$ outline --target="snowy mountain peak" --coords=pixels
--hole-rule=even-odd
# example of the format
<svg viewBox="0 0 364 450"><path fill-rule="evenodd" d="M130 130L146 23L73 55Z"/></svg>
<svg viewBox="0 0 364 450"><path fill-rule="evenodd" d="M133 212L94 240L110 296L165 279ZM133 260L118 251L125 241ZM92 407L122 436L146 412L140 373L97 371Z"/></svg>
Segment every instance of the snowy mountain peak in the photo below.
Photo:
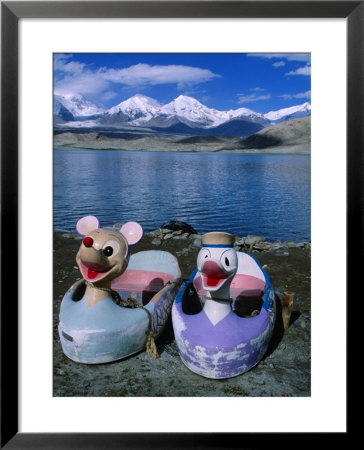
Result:
<svg viewBox="0 0 364 450"><path fill-rule="evenodd" d="M222 122L221 112L214 109L209 108L194 98L185 95L181 95L161 108L161 113L164 115L168 115L177 116L191 122L195 123L200 126L215 126Z"/></svg>
<svg viewBox="0 0 364 450"><path fill-rule="evenodd" d="M192 97L185 95L183 95L181 94L173 100L174 102L183 103L181 102L189 104L192 103L197 103L201 104L198 100Z"/></svg>
<svg viewBox="0 0 364 450"><path fill-rule="evenodd" d="M141 94L137 94L111 108L105 112L105 116L111 116L115 114L123 117L127 121L136 121L136 125L140 124L139 122L148 120L154 117L158 112L162 105L156 100L150 97L145 96Z"/></svg>
<svg viewBox="0 0 364 450"><path fill-rule="evenodd" d="M98 115L103 113L104 109L91 102L82 96L83 95L75 94L59 95L55 94L55 100L59 101L62 105L76 117L89 116Z"/></svg>
<svg viewBox="0 0 364 450"><path fill-rule="evenodd" d="M311 106L309 102L305 102L305 103L291 107L269 112L264 115L266 119L276 122L286 120L289 118L297 118L306 116L311 113Z"/></svg>
<svg viewBox="0 0 364 450"><path fill-rule="evenodd" d="M140 105L144 104L148 104L153 105L156 107L160 107L161 105L158 101L150 97L146 96L142 94L137 93L128 99L121 103L132 102Z"/></svg>

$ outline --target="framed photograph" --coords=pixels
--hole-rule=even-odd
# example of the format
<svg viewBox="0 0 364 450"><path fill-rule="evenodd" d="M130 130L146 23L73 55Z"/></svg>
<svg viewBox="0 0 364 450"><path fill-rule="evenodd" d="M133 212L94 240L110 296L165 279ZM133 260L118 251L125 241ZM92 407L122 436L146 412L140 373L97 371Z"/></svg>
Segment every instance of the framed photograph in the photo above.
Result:
<svg viewBox="0 0 364 450"><path fill-rule="evenodd" d="M82 448L207 447L232 448L243 436L247 447L283 433L337 432L347 436L346 395L347 298L362 267L352 261L353 248L362 247L362 215L363 31L363 2L194 2L190 1L80 2L2 2L2 149L1 380L1 445L10 448ZM129 264L132 273L136 252L153 251L153 273L163 278L155 256L176 255L162 267L180 264L174 279L188 279L192 271L187 261L197 259L201 245L219 252L214 238L237 251L247 251L261 261L261 269L280 276L278 297L294 287L302 304L293 310L286 340L276 337L276 352L285 358L265 359L256 372L247 372L243 383L236 372L223 376L215 369L199 369L185 356L176 335L181 319L164 324L166 342L151 345L121 365L98 357L106 348L88 354L67 327L67 314L58 315L67 290L81 275L86 281L85 306L114 287L123 303L131 301L121 278L109 285L100 264L84 258L97 239L89 224L108 234L101 258L111 258L125 245L135 245ZM140 314L155 321L147 307L164 285L152 289L147 300L132 289ZM209 236L201 242L201 235L219 229L233 236ZM124 240L113 247L109 235L120 231ZM213 326L224 318L204 309ZM211 305L217 300L207 274ZM150 360L147 354L165 352L165 358ZM297 378L291 384L286 363ZM232 263L225 255L224 274ZM261 422L261 410L271 420ZM277 199L276 185L285 195ZM140 351L127 349L122 357ZM137 357L140 371L131 363ZM269 173L272 184L263 183ZM99 294L87 297L88 290Z"/></svg>

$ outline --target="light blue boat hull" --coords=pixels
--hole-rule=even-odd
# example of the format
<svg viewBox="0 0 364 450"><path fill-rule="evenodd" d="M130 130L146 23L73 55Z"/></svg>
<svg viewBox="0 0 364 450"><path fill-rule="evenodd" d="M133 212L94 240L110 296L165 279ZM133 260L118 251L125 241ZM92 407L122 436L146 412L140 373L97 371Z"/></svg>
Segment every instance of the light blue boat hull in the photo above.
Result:
<svg viewBox="0 0 364 450"><path fill-rule="evenodd" d="M117 305L110 296L90 308L82 294L84 287L84 279L70 288L63 298L60 311L60 320L58 328L60 340L64 354L74 361L87 364L96 364L105 363L128 357L144 349L148 330L149 322L147 313L139 308L132 309ZM155 251L136 253L137 265L133 264L133 255L130 261L132 275L128 274L123 278L129 283L123 284L123 279L119 280L113 288L119 292L124 300L130 296L136 299L138 303L142 305L143 293L143 285L135 285L130 292L130 280L135 278L148 280L149 286L144 286L149 290L155 273L162 274L158 269L158 260L163 264L164 270L168 265L170 272L168 277L174 279L161 288L144 307L151 313L153 329L156 337L162 332L169 315L174 300L180 285L180 274L178 265L174 256L166 252ZM154 261L153 271L143 270L141 260L148 266ZM170 265L166 264L170 259Z"/></svg>

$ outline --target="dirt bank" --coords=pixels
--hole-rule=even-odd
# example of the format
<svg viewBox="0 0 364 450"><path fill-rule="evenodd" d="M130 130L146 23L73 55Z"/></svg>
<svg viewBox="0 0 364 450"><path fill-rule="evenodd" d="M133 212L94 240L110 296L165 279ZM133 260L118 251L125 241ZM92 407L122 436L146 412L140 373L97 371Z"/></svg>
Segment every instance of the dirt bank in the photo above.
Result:
<svg viewBox="0 0 364 450"><path fill-rule="evenodd" d="M253 256L258 259L268 273L276 292L278 311L275 329L267 354L257 366L246 373L234 378L223 380L209 380L193 373L181 362L174 339L172 324L170 319L162 335L157 341L160 357L156 359L150 359L144 351L127 359L108 364L96 365L85 365L76 363L70 360L63 354L57 331L59 310L62 298L68 289L80 276L75 260L75 256L81 241L68 233L56 232L54 236L54 311L53 315L54 337L54 377L53 388L54 396L140 396L144 397L157 396L199 396L310 396L311 382L311 334L310 263L311 255L310 246L293 247L287 245L268 251L256 251L251 248ZM164 241L157 246L152 243L154 236L145 235L142 241L133 248L133 253L143 250L157 249L169 251L178 257L183 278L188 278L196 264L196 258L199 248L184 239L171 239ZM280 298L283 292L288 290L295 292L295 298L290 326L284 334L280 313Z"/></svg>

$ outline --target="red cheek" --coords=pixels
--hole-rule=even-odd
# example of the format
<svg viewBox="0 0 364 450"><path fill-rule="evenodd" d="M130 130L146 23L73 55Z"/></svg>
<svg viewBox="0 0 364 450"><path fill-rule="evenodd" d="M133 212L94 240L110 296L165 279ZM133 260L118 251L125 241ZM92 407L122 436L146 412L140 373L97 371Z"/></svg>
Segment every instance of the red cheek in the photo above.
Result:
<svg viewBox="0 0 364 450"><path fill-rule="evenodd" d="M93 243L93 239L90 237L85 237L83 240L83 244L87 247L92 247Z"/></svg>

